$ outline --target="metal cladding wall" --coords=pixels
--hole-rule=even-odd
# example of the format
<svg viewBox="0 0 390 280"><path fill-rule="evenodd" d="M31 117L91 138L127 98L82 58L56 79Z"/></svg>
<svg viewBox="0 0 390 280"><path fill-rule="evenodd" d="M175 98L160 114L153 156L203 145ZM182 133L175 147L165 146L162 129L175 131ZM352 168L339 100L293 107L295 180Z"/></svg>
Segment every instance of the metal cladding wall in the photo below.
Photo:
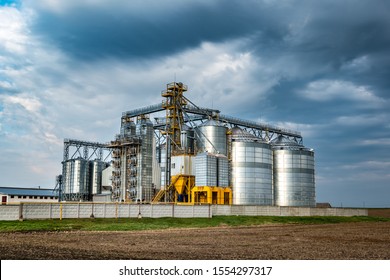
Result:
<svg viewBox="0 0 390 280"><path fill-rule="evenodd" d="M316 203L315 198L315 175L314 152L292 141L282 137L280 137L272 142L274 169L274 185L275 205L280 206L298 206L315 207Z"/></svg>
<svg viewBox="0 0 390 280"><path fill-rule="evenodd" d="M137 174L137 200L142 201L151 201L153 197L154 192L153 187L153 150L154 134L153 123L148 119L142 119L137 120L136 129L136 134L140 136L142 140L141 150L138 155Z"/></svg>
<svg viewBox="0 0 390 280"><path fill-rule="evenodd" d="M164 144L159 146L158 145L156 153L157 155L157 161L159 164L161 171L161 185L162 189L166 184L165 180L166 164L166 152L167 154L166 145Z"/></svg>
<svg viewBox="0 0 390 280"><path fill-rule="evenodd" d="M217 160L216 156L208 153L199 153L195 158L195 186L217 186Z"/></svg>
<svg viewBox="0 0 390 280"><path fill-rule="evenodd" d="M238 205L273 205L272 176L272 152L269 144L260 142L232 141L232 174L233 204Z"/></svg>
<svg viewBox="0 0 390 280"><path fill-rule="evenodd" d="M135 135L136 131L136 126L134 122L132 121L124 121L124 119L122 119L121 127L120 130L120 134L122 138L127 138Z"/></svg>
<svg viewBox="0 0 390 280"><path fill-rule="evenodd" d="M209 121L203 124L197 128L197 145L199 150L205 152L216 154L220 154L227 155L227 128L221 125L217 122L213 120L209 120Z"/></svg>
<svg viewBox="0 0 390 280"><path fill-rule="evenodd" d="M229 185L229 162L227 157L219 154L220 155L216 155L217 161L217 186L222 187L228 187Z"/></svg>
<svg viewBox="0 0 390 280"><path fill-rule="evenodd" d="M191 155L178 155L176 156L172 156L171 159L171 176L180 175L178 174L187 175L195 175L195 167L193 162L195 158Z"/></svg>

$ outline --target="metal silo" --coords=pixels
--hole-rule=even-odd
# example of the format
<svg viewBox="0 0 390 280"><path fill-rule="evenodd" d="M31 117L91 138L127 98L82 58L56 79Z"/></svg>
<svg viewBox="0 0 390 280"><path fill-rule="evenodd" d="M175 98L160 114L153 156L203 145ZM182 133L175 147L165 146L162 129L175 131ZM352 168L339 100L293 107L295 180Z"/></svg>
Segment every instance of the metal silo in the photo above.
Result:
<svg viewBox="0 0 390 280"><path fill-rule="evenodd" d="M90 196L91 192L90 187L90 166L88 161L82 158L73 159L69 160L64 163L67 170L67 175L64 179L64 190L63 194L65 200L88 200Z"/></svg>
<svg viewBox="0 0 390 280"><path fill-rule="evenodd" d="M209 120L196 128L197 132L197 146L199 152L207 152L215 154L220 154L227 155L227 127L223 126L218 122L214 120Z"/></svg>
<svg viewBox="0 0 390 280"><path fill-rule="evenodd" d="M215 155L208 153L204 152L206 153L200 153L195 156L195 186L217 186L217 158Z"/></svg>
<svg viewBox="0 0 390 280"><path fill-rule="evenodd" d="M280 136L272 142L274 169L274 187L275 205L280 206L298 206L315 207L315 177L314 154L313 150L306 148L292 140L282 136Z"/></svg>
<svg viewBox="0 0 390 280"><path fill-rule="evenodd" d="M273 205L272 174L272 151L270 145L264 142L260 139L237 127L232 129L231 142L232 147L231 151L232 169L231 180L233 192L233 204L246 205Z"/></svg>
<svg viewBox="0 0 390 280"><path fill-rule="evenodd" d="M104 162L99 160L95 160L90 162L90 173L91 177L90 181L91 187L91 191L92 195L97 194L101 194L102 190L102 172L107 166L108 165Z"/></svg>
<svg viewBox="0 0 390 280"><path fill-rule="evenodd" d="M153 185L153 153L154 131L153 124L149 119L144 117L140 117L137 121L136 128L136 134L141 137L141 141L142 141L137 161L137 183L136 200L150 202L153 197L154 192Z"/></svg>

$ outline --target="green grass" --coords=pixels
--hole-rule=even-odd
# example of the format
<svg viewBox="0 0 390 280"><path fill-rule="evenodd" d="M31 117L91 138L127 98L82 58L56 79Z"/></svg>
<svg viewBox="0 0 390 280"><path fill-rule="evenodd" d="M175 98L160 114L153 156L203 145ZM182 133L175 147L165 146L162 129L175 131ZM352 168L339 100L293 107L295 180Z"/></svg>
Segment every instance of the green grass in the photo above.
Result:
<svg viewBox="0 0 390 280"><path fill-rule="evenodd" d="M125 231L148 230L158 230L172 228L197 228L227 226L249 226L267 224L323 224L353 222L390 222L390 218L369 217L365 216L353 217L292 217L258 216L216 216L210 219L206 218L144 218L140 219L130 218L108 219L78 219L48 220L3 221L0 221L0 232L17 232L40 231L75 231L79 230L90 231Z"/></svg>

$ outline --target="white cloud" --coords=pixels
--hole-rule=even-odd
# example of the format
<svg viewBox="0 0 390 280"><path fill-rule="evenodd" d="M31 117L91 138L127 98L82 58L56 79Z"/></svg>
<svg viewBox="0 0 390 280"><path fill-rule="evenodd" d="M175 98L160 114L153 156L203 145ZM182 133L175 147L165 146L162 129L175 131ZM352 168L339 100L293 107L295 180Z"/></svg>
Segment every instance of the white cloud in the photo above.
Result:
<svg viewBox="0 0 390 280"><path fill-rule="evenodd" d="M338 80L330 80L324 79L311 82L302 90L297 93L309 99L320 102L326 101L341 100L347 100L360 102L361 105L365 107L382 107L386 102L385 100L377 96L366 86L358 86L353 83L348 81Z"/></svg>
<svg viewBox="0 0 390 280"><path fill-rule="evenodd" d="M18 54L25 54L28 49L27 47L29 44L29 40L28 36L29 32L27 25L28 12L22 13L17 9L13 7L0 7L0 58L3 52L13 53L13 55Z"/></svg>
<svg viewBox="0 0 390 280"><path fill-rule="evenodd" d="M6 96L3 98L3 102L6 103L14 104L18 104L20 105L28 111L32 113L38 113L40 109L42 106L41 102L35 98L31 98L27 97L24 95L20 95L16 96Z"/></svg>

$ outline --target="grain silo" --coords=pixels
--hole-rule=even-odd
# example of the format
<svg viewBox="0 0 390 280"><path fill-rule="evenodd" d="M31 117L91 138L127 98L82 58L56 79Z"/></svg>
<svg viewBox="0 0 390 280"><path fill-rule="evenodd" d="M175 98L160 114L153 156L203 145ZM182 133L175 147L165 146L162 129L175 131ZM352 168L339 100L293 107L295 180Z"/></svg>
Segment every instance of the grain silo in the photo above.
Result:
<svg viewBox="0 0 390 280"><path fill-rule="evenodd" d="M227 155L227 128L219 123L219 122L211 119L196 128L197 132L197 144L198 150L202 152L206 152L214 154L220 154Z"/></svg>
<svg viewBox="0 0 390 280"><path fill-rule="evenodd" d="M63 185L64 183L63 192L63 199L72 201L87 200L91 197L90 174L90 165L88 161L80 157L81 158L71 159L64 163L64 167L66 170L66 175L63 179Z"/></svg>
<svg viewBox="0 0 390 280"><path fill-rule="evenodd" d="M231 151L232 169L231 180L233 192L233 204L242 205L273 205L272 174L272 151L270 145L267 143L247 132L237 127L234 127L231 132Z"/></svg>
<svg viewBox="0 0 390 280"><path fill-rule="evenodd" d="M315 180L314 151L303 146L283 136L280 136L272 142L274 169L274 179L275 205L280 206L296 206L315 207Z"/></svg>
<svg viewBox="0 0 390 280"><path fill-rule="evenodd" d="M90 175L91 193L92 195L99 194L101 194L102 190L102 171L107 167L106 163L100 160L94 159L96 160L90 161Z"/></svg>

